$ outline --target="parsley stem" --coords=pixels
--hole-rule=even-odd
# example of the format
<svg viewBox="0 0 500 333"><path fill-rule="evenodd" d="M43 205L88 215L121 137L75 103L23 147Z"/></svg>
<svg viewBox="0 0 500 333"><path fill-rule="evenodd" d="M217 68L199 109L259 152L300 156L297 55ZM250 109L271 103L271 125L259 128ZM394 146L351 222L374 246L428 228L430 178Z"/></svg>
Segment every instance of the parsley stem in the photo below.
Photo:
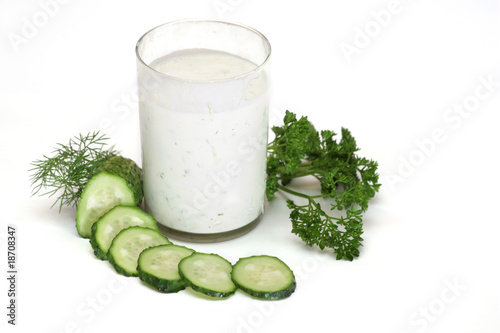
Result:
<svg viewBox="0 0 500 333"><path fill-rule="evenodd" d="M315 199L327 197L330 195L328 194L323 194L311 196L306 194L302 193L292 190L291 189L280 184L278 184L277 187L278 189L293 195L307 199L310 201Z"/></svg>
<svg viewBox="0 0 500 333"><path fill-rule="evenodd" d="M286 187L280 184L278 184L277 187L278 189L293 195L304 198L309 199L310 199L310 196L307 195L299 192L297 192Z"/></svg>

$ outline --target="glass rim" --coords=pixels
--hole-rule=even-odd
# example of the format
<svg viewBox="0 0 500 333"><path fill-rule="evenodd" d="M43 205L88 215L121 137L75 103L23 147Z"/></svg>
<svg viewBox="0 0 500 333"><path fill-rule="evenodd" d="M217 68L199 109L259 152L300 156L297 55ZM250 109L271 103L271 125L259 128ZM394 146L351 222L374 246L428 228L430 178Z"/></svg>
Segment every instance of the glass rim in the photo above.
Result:
<svg viewBox="0 0 500 333"><path fill-rule="evenodd" d="M142 35L137 42L135 48L136 58L146 67L162 76L175 80L186 82L200 83L223 82L234 80L243 77L247 76L263 67L268 61L271 55L271 45L266 36L259 31L247 25L235 22L215 19L181 19L179 20L170 21L153 27ZM185 79L156 70L143 60L139 49L141 45L150 33L163 27L177 24L188 23L195 23L197 22L204 22L225 24L242 28L251 32L260 37L267 49L267 53L262 61L258 64L250 71L230 77L221 79L201 80Z"/></svg>

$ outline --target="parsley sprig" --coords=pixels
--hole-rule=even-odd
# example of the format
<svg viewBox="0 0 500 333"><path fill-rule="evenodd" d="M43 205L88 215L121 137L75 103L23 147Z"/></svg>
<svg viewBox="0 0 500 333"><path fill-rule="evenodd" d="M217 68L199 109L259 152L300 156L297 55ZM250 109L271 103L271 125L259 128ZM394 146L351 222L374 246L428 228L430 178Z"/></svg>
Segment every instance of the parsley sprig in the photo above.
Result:
<svg viewBox="0 0 500 333"><path fill-rule="evenodd" d="M297 118L294 113L286 111L283 126L271 128L276 137L268 146L267 173L267 183L266 194L268 199L272 200L278 190L302 198L305 204L297 204L291 199L287 199L287 205L291 210L292 233L296 234L309 246L317 245L320 249L330 248L334 250L337 259L352 260L359 255L359 248L362 244L363 225L362 217L369 203L381 186L378 182L377 162L356 155L358 148L355 139L347 129L341 128L341 140L335 140L336 133L329 130L317 131L307 117ZM319 181L320 189L316 195L310 195L293 189L288 186L293 179L310 175ZM325 200L330 204L330 213L323 208Z"/></svg>

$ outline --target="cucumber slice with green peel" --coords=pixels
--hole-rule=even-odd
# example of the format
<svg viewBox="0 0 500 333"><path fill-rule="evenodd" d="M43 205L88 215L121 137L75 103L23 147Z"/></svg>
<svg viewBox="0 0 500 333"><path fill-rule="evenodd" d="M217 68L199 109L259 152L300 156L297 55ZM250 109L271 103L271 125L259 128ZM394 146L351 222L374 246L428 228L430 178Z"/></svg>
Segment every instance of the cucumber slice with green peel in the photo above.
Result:
<svg viewBox="0 0 500 333"><path fill-rule="evenodd" d="M157 230L158 230L158 226L156 220L150 215L141 210L139 207L131 206L123 206L119 205L114 207L102 216L98 221L94 223L91 229L90 244L94 250L94 254L100 259L104 260L108 260L108 250L115 236L122 230L131 226L142 226Z"/></svg>
<svg viewBox="0 0 500 333"><path fill-rule="evenodd" d="M233 281L237 287L246 293L256 298L272 300L287 298L295 291L296 283L294 275L291 269L281 260L272 256L262 255L260 256L253 256L239 259L234 265L231 275Z"/></svg>
<svg viewBox="0 0 500 333"><path fill-rule="evenodd" d="M78 203L77 208L76 225L78 232L82 237L87 238L91 237L91 227L101 216L115 206L119 205L136 206L141 202L143 197L142 184L142 171L135 162L127 158L120 156L113 156L104 164L99 168L97 173L87 182Z"/></svg>
<svg viewBox="0 0 500 333"><path fill-rule="evenodd" d="M179 262L184 258L192 254L194 250L179 245L169 244L167 245L161 245L149 248L143 251L140 255L138 261L138 275L141 280L152 287L162 292L169 293L177 292L184 289L186 285L179 273L178 266Z"/></svg>
<svg viewBox="0 0 500 333"><path fill-rule="evenodd" d="M231 279L232 266L230 262L216 254L210 254L196 252L180 261L178 267L180 275L185 282L187 286L192 288L193 290L211 297L220 298L227 297L235 293L237 288Z"/></svg>
<svg viewBox="0 0 500 333"><path fill-rule="evenodd" d="M138 276L138 259L141 252L150 247L172 243L162 234L157 230L140 226L133 226L122 230L114 238L109 248L108 255L109 262L110 262L118 273L127 276Z"/></svg>
<svg viewBox="0 0 500 333"><path fill-rule="evenodd" d="M77 206L76 225L77 230L80 235L85 238L90 238L92 225L103 215L112 208L118 205L124 205L135 206L135 200L133 192L130 189L125 179L107 172L102 172L92 177L83 190L82 195Z"/></svg>

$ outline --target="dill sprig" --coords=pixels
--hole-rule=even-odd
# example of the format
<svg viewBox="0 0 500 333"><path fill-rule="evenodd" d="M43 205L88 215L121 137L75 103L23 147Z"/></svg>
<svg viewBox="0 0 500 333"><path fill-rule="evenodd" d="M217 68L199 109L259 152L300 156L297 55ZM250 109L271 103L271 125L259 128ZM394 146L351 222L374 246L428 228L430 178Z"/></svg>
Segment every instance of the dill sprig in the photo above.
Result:
<svg viewBox="0 0 500 333"><path fill-rule="evenodd" d="M84 136L81 134L70 139L68 144L57 144L52 157L44 155L42 159L36 160L30 164L34 167L28 170L33 173L30 177L32 189L32 195L40 194L51 197L59 193L57 200L53 203L52 207L59 202L59 211L65 206L76 206L81 195L85 185L90 179L107 160L118 153L111 147L106 149L108 137L95 131ZM42 189L46 192L41 193Z"/></svg>

